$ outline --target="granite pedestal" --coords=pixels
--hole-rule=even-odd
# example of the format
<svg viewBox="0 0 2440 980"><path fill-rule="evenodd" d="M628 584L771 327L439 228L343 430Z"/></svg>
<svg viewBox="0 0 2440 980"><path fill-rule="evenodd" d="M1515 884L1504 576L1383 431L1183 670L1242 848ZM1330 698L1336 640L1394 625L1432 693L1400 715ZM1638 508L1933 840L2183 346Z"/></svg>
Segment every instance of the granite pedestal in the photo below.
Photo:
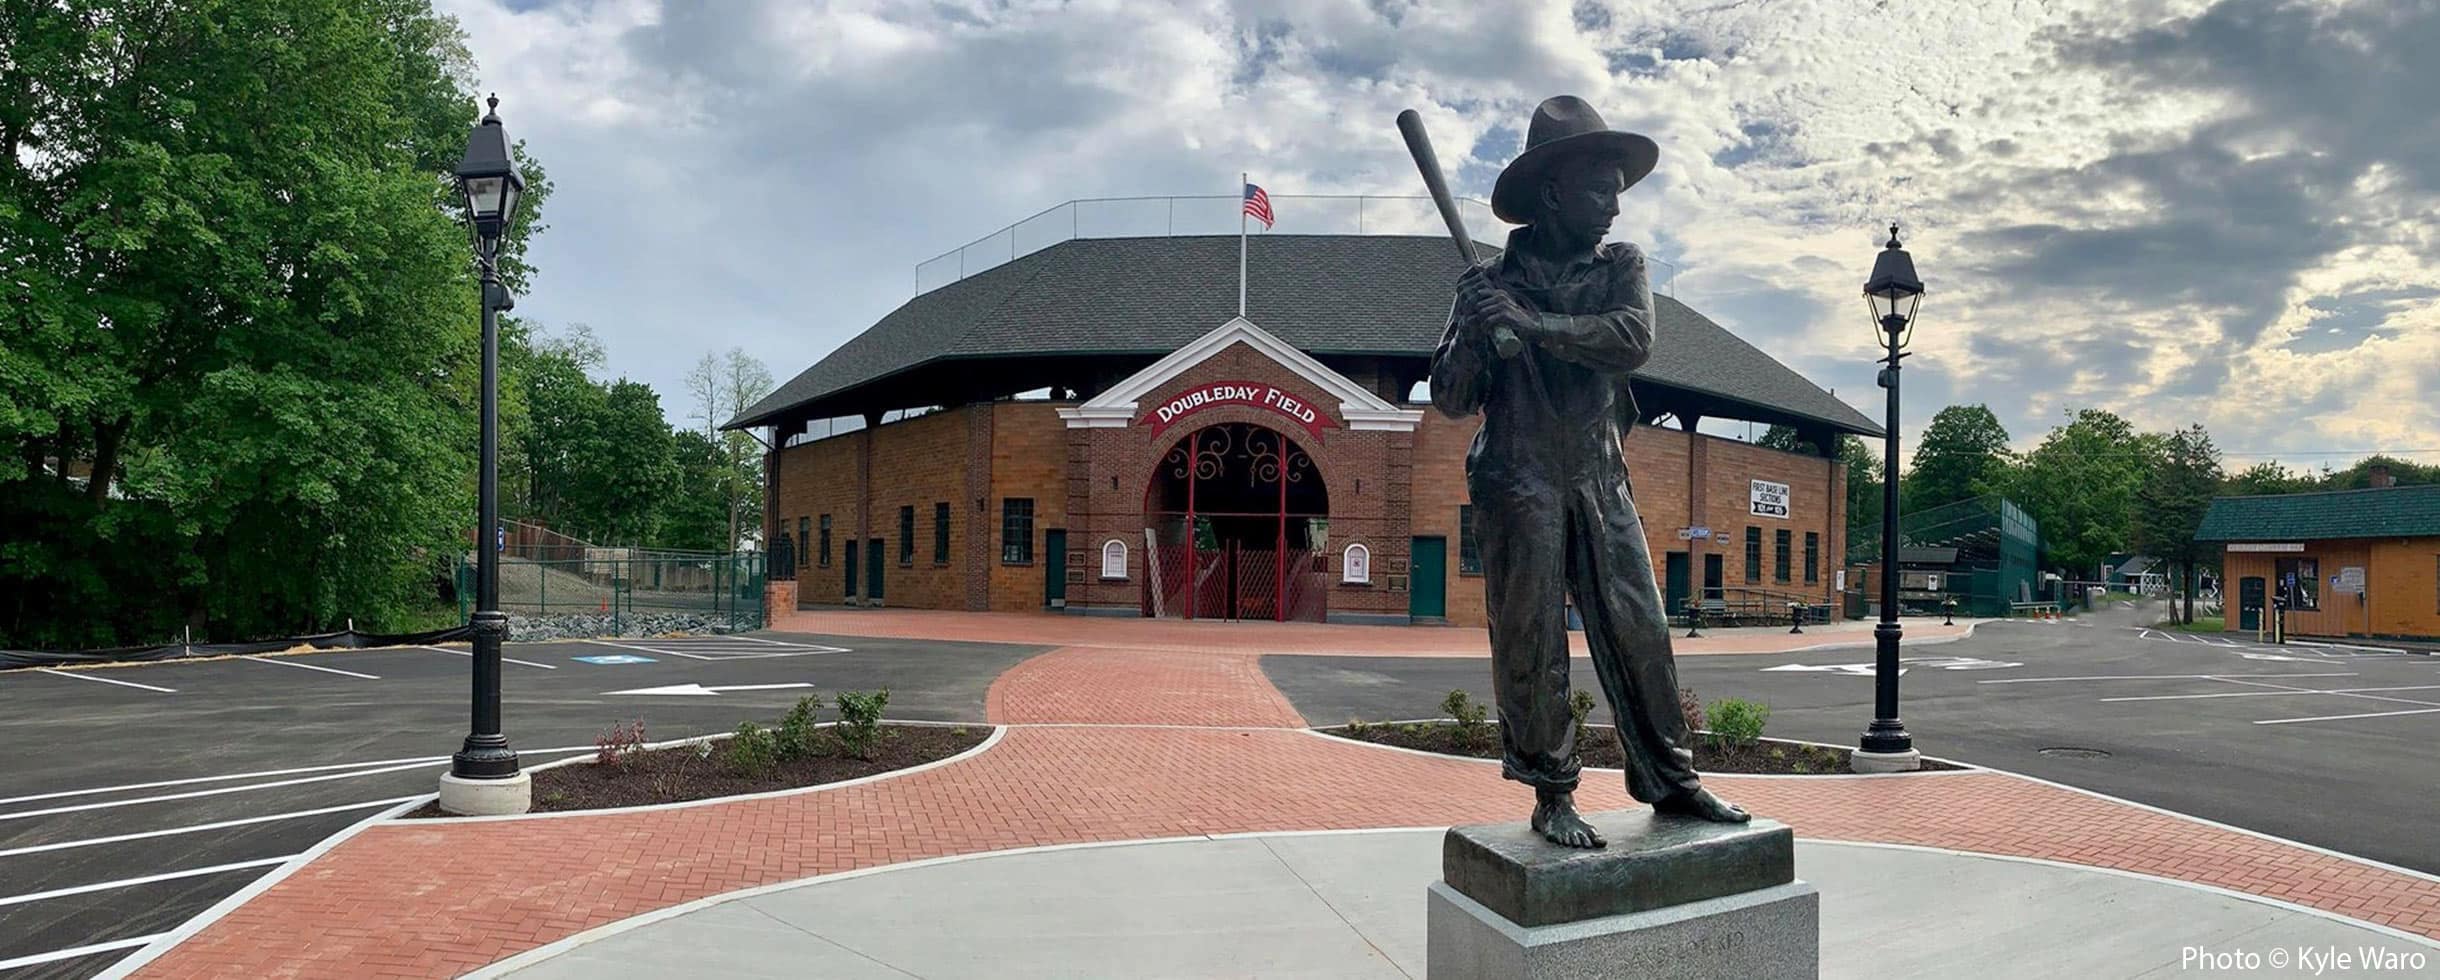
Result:
<svg viewBox="0 0 2440 980"><path fill-rule="evenodd" d="M1587 818L1609 843L1605 849L1575 850L1547 842L1525 822L1453 827L1444 836L1442 880L1429 886L1426 963L1429 980L1538 980L1567 978L1633 978L1643 980L1819 977L1819 898L1816 888L1794 877L1792 832L1785 824L1758 818L1746 824L1721 824L1636 810L1589 814Z"/></svg>

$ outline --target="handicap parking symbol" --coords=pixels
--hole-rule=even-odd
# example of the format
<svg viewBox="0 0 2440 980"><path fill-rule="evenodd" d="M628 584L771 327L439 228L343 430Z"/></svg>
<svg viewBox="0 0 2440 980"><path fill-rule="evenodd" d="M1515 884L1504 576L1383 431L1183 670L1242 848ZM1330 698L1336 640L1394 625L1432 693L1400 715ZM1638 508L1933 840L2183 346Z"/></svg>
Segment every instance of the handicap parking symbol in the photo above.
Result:
<svg viewBox="0 0 2440 980"><path fill-rule="evenodd" d="M657 662L654 658L628 654L581 656L573 658L578 661L595 664L621 664L650 663Z"/></svg>

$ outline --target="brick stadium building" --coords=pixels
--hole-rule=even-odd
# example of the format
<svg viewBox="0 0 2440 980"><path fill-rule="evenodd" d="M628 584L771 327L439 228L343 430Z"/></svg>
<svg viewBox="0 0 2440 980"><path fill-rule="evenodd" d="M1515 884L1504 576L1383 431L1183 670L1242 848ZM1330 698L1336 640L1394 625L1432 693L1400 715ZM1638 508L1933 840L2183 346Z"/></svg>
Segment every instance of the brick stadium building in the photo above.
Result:
<svg viewBox="0 0 2440 980"><path fill-rule="evenodd" d="M1237 236L1073 238L918 295L729 423L728 428L769 428L767 538L792 553L799 603L1174 617L1481 624L1483 609L1463 477L1464 457L1480 419L1445 419L1418 395L1462 268L1445 236L1277 235L1250 240L1245 316L1237 316ZM1787 601L1830 606L1845 539L1844 473L1834 454L1841 434L1879 435L1863 415L1675 299L1659 294L1656 353L1631 384L1642 413L1622 447L1672 611L1700 587L1713 609L1785 616ZM1816 453L1791 454L1692 431L1706 417L1792 425ZM1688 527L1711 528L1711 540L1685 540ZM862 425L816 438L840 420Z"/></svg>

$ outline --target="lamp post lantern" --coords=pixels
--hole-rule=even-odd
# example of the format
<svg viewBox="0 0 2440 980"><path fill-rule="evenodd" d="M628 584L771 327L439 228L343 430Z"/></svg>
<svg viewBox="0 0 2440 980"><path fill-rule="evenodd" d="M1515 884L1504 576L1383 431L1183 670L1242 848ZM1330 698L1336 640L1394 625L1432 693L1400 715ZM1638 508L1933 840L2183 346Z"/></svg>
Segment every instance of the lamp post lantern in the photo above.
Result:
<svg viewBox="0 0 2440 980"><path fill-rule="evenodd" d="M1859 772L1911 771L1920 767L1920 757L1898 715L1901 628L1898 619L1898 458L1901 360L1911 337L1916 310L1924 289L1908 253L1901 247L1896 223L1891 224L1889 241L1878 255L1864 292L1880 335L1885 355L1878 382L1886 391L1884 490L1881 545L1880 617L1874 632L1876 644L1874 718L1851 757L1851 768Z"/></svg>
<svg viewBox="0 0 2440 980"><path fill-rule="evenodd" d="M456 175L466 208L481 285L481 373L477 528L500 528L497 494L498 413L497 409L498 311L513 308L513 300L498 278L496 263L504 236L514 218L524 186L497 110L497 95L487 98L488 112L474 128ZM438 803L450 812L474 815L521 813L530 809L530 776L524 773L501 727L501 647L508 630L506 615L498 607L499 547L484 547L477 530L477 597L471 623L473 636L471 729L442 779Z"/></svg>

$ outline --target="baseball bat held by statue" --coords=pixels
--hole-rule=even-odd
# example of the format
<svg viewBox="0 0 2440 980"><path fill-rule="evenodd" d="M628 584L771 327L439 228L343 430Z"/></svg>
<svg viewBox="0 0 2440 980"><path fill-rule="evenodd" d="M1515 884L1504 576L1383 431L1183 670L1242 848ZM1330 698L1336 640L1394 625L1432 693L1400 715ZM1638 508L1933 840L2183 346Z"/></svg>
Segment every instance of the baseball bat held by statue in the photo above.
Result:
<svg viewBox="0 0 2440 980"><path fill-rule="evenodd" d="M1468 233L1445 181L1420 115L1411 107L1398 115L1397 124L1433 200L1456 243L1461 257L1470 269L1479 262L1474 241ZM1490 331L1491 341L1498 355L1504 358L1513 357L1521 350L1522 342L1507 324L1492 324Z"/></svg>

